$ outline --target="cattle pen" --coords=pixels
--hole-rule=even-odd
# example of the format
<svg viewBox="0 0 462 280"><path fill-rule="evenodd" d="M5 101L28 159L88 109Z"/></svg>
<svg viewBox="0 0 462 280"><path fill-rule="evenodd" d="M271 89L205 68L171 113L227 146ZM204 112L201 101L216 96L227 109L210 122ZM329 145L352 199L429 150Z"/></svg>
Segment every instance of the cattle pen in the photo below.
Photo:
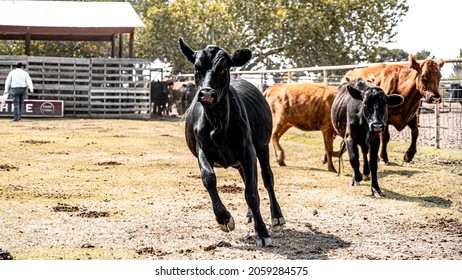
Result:
<svg viewBox="0 0 462 280"><path fill-rule="evenodd" d="M43 100L62 100L64 105L64 117L95 118L150 119L152 110L150 91L151 71L149 67L151 61L147 59L121 58L75 58L53 57L13 56L0 56L0 89L4 89L5 78L10 70L20 61L26 63L36 90L28 98ZM420 111L419 124L420 131L419 144L438 147L462 148L462 103L450 97L448 91L451 84L461 84L461 80L453 80L442 78L440 85L440 92L443 98L441 103L436 105L423 103ZM371 66L371 64L330 66L258 71L236 71L232 72L236 78L241 78L249 80L263 91L269 86L276 83L318 82L333 85L339 85L340 81L347 71L355 68ZM409 139L410 131L407 127L398 133L392 129L392 139ZM449 69L456 63L462 62L462 58L447 59L442 69ZM192 73L178 76L192 78Z"/></svg>

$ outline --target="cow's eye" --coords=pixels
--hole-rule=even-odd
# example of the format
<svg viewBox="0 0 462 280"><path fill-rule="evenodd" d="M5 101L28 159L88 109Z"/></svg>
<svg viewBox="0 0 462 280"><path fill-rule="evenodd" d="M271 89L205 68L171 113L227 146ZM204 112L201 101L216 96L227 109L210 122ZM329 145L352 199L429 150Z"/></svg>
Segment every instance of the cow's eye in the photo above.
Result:
<svg viewBox="0 0 462 280"><path fill-rule="evenodd" d="M221 70L220 73L222 75L226 75L228 71L228 70L229 69L225 68Z"/></svg>

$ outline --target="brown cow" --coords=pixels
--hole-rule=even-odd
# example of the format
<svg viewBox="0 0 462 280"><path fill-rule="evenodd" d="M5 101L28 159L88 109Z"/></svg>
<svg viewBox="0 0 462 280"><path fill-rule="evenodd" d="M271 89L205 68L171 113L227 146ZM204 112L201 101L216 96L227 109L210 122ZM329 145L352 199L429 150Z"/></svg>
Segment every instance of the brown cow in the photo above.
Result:
<svg viewBox="0 0 462 280"><path fill-rule="evenodd" d="M439 60L427 59L419 64L410 53L409 58L409 64L393 64L391 65L381 64L365 68L352 70L345 75L343 82L348 77L349 79L362 78L373 82L382 88L387 95L395 93L400 95L404 98L404 102L400 105L395 107L389 107L388 121L387 124L393 125L398 131L402 131L407 125L410 128L412 137L411 144L404 156L404 162L411 162L416 152L416 145L419 132L418 129L418 110L420 105L420 101L423 97L428 103L438 103L441 97L438 90L441 77L441 68L444 64L444 60ZM388 127L386 127L382 134L382 144L380 157L383 162L388 163L387 144L390 138Z"/></svg>
<svg viewBox="0 0 462 280"><path fill-rule="evenodd" d="M271 108L273 117L272 137L271 138L275 152L277 161L280 166L285 166L285 157L284 152L279 143L279 139L289 128L294 127L306 131L312 131L321 130L323 135L326 154L324 158L324 163L328 162L328 170L336 172L332 160L332 156L338 156L338 151L335 155L333 152L333 141L336 135L331 120L331 107L338 89L337 87L313 83L300 83L296 84L279 84L271 86L264 92L265 97Z"/></svg>

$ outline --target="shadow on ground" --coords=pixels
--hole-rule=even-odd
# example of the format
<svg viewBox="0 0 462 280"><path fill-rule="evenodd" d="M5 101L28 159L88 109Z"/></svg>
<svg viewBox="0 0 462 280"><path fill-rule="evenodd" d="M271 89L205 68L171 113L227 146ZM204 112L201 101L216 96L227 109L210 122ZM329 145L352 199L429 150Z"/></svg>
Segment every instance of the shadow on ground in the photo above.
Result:
<svg viewBox="0 0 462 280"><path fill-rule="evenodd" d="M273 228L270 234L273 239L273 246L267 247L255 247L255 236L248 236L239 240L245 244L244 246L235 246L236 249L249 251L250 250L269 252L280 255L285 259L294 260L324 260L328 259L328 252L336 249L349 247L351 244L332 234L327 234L319 231L310 224L305 224L306 231L301 231L279 227Z"/></svg>

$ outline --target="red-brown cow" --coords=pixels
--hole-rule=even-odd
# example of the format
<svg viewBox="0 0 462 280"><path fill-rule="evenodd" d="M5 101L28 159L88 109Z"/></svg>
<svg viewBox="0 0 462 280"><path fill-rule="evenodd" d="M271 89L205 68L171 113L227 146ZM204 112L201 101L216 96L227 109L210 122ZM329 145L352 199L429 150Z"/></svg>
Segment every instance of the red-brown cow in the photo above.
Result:
<svg viewBox="0 0 462 280"><path fill-rule="evenodd" d="M441 97L438 90L441 77L441 68L444 64L444 60L439 60L427 59L419 63L414 59L412 55L409 55L409 64L395 64L391 65L381 64L366 68L351 70L344 76L343 83L347 77L352 80L356 78L362 78L368 80L373 80L374 84L380 86L384 91L388 95L395 93L400 95L404 98L404 102L400 105L395 107L389 107L388 121L387 124L392 124L398 131L402 131L407 125L411 130L412 140L410 146L404 156L404 162L411 162L416 152L416 145L419 132L418 129L418 110L420 105L420 101L423 97L428 103L438 103ZM382 144L380 157L383 162L388 163L387 144L390 138L388 127L386 127L382 134Z"/></svg>
<svg viewBox="0 0 462 280"><path fill-rule="evenodd" d="M273 124L271 140L275 151L277 161L280 166L285 166L285 155L283 150L279 143L279 139L289 128L294 127L306 131L315 131L320 130L323 134L325 149L324 163L328 162L328 171L336 172L332 160L333 155L338 157L338 152L334 155L333 150L333 141L336 135L331 120L331 109L333 101L339 88L332 86L328 86L324 84L308 83L299 83L297 84L279 84L271 86L264 93L265 97L271 108L273 117Z"/></svg>

